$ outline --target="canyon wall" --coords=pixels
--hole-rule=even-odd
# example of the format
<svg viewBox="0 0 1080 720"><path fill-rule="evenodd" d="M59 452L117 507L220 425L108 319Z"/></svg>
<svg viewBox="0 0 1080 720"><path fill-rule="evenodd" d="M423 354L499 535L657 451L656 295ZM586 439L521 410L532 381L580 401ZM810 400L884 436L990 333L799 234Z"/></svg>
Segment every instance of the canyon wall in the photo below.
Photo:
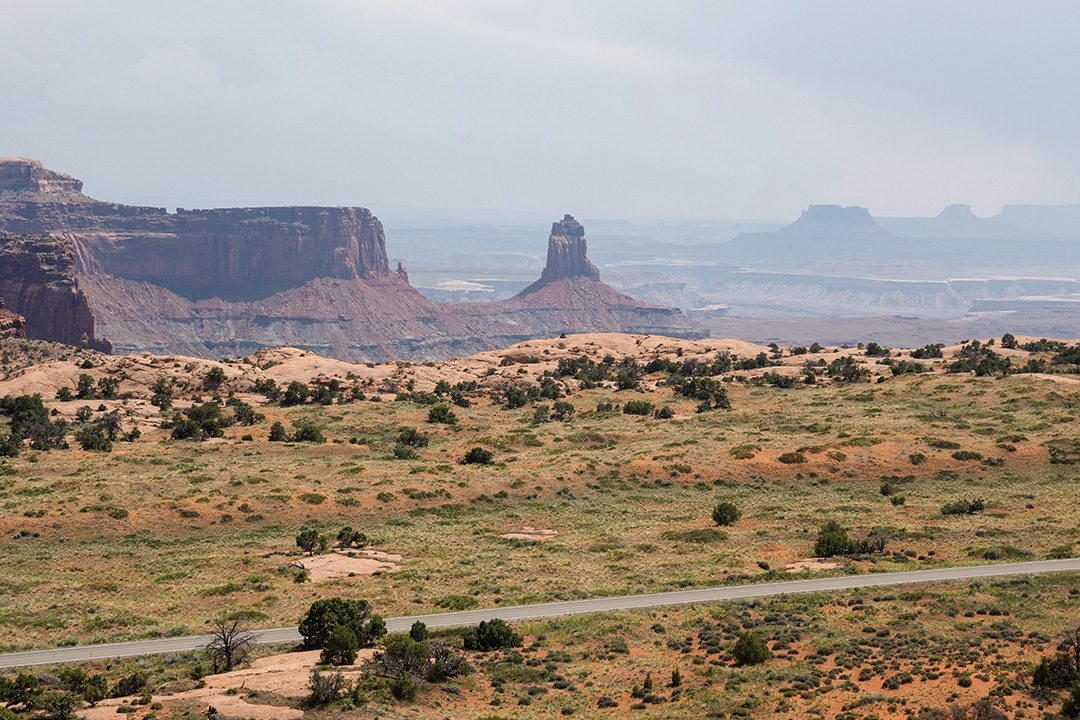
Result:
<svg viewBox="0 0 1080 720"><path fill-rule="evenodd" d="M6 264L0 264L0 296L26 317L28 334L68 342L95 342L98 334L109 337L119 352L149 351L214 357L247 355L262 347L292 345L346 360L435 359L463 355L562 332L643 332L701 338L704 334L676 310L643 304L605 286L587 256L583 227L569 216L554 224L548 250L548 265L539 281L512 299L495 303L439 304L425 298L409 285L405 269L390 270L382 224L365 208L289 207L167 211L95 201L81 194L82 183L69 176L44 177L35 161L10 157L0 161L0 178L10 178L0 202L0 232L5 232ZM32 267L38 251L13 239L32 235L52 264L63 267L63 280L48 277ZM62 286L66 303L44 298ZM60 196L36 191L40 187L64 188Z"/></svg>
<svg viewBox="0 0 1080 720"><path fill-rule="evenodd" d="M0 297L0 336L11 337L25 337L25 319L20 315L5 308L5 302Z"/></svg>
<svg viewBox="0 0 1080 720"><path fill-rule="evenodd" d="M25 318L25 334L30 337L52 340L73 345L86 345L111 353L110 343L96 336L96 321L87 296L79 287L76 271L75 253L71 242L62 238L28 235L0 235L0 297L6 307Z"/></svg>

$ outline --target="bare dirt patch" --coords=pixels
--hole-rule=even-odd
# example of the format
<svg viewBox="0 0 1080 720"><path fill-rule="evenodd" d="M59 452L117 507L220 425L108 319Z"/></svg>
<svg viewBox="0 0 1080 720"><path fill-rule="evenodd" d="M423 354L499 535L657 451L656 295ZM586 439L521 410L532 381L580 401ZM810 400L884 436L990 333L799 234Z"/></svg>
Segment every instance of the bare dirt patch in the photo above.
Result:
<svg viewBox="0 0 1080 720"><path fill-rule="evenodd" d="M549 529L539 529L529 526L524 526L519 530L500 534L500 537L510 539L533 540L540 540L549 539L558 535L558 531Z"/></svg>
<svg viewBox="0 0 1080 720"><path fill-rule="evenodd" d="M810 558L797 561L787 565L783 568L785 572L819 571L841 569L844 564L833 561L828 561L815 558Z"/></svg>
<svg viewBox="0 0 1080 720"><path fill-rule="evenodd" d="M400 555L386 553L376 550L361 550L346 554L334 552L303 558L292 563L310 572L310 579L315 582L351 577L370 576L378 572L388 572L398 569L402 560Z"/></svg>
<svg viewBox="0 0 1080 720"><path fill-rule="evenodd" d="M257 720L290 720L303 716L303 710L281 705L259 704L258 693L268 693L280 698L300 698L308 694L308 683L311 670L318 664L320 650L274 655L258 659L248 668L206 677L204 687L168 695L155 695L152 701L161 703L168 708L184 705L213 706L222 716L253 718ZM133 696L104 700L95 707L81 711L78 715L86 720L110 720L116 717L119 706L132 704ZM356 663L361 664L371 658L375 650L360 650ZM342 672L350 682L361 672L357 669ZM253 691L257 694L254 698L249 694Z"/></svg>

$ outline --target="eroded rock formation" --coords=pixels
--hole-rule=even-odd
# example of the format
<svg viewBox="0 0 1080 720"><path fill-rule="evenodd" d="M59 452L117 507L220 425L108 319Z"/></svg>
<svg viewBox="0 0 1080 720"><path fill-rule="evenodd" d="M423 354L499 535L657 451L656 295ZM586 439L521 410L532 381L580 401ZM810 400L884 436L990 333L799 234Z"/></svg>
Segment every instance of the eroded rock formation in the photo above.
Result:
<svg viewBox="0 0 1080 720"><path fill-rule="evenodd" d="M11 337L25 337L25 322L22 316L7 309L2 298L0 298L0 336Z"/></svg>
<svg viewBox="0 0 1080 720"><path fill-rule="evenodd" d="M25 318L25 333L30 337L53 340L74 345L88 345L110 353L112 345L96 336L96 320L90 308L89 300L79 287L76 271L75 251L71 241L63 238L33 235L0 235L0 297L8 308Z"/></svg>
<svg viewBox="0 0 1080 720"><path fill-rule="evenodd" d="M289 207L167 211L95 201L80 194L81 182L16 158L0 175L21 188L0 200L0 232L32 234L65 280L49 279L32 265L37 253L8 239L10 261L0 268L0 295L27 318L28 335L78 343L95 341L95 326L123 352L148 351L216 357L246 355L262 347L292 345L346 360L433 359L464 355L560 332L641 332L698 337L704 334L677 311L640 303L604 285L586 255L583 227L569 216L554 224L542 279L511 300L496 303L440 304L426 299L410 286L404 268L389 269L382 225L367 208ZM64 306L59 302L42 302L51 285L64 288L66 300L82 299L55 318L44 317L42 310ZM33 187L64 188L62 196L34 191Z"/></svg>
<svg viewBox="0 0 1080 720"><path fill-rule="evenodd" d="M40 161L32 158L14 157L0 158L0 196L16 196L26 194L38 196L47 195L51 196L74 195L81 194L83 183L69 175L53 171L44 167Z"/></svg>
<svg viewBox="0 0 1080 720"><path fill-rule="evenodd" d="M548 245L546 266L537 285L565 278L584 277L599 279L599 270L587 259L587 248L583 226L567 213L561 221L553 223Z"/></svg>

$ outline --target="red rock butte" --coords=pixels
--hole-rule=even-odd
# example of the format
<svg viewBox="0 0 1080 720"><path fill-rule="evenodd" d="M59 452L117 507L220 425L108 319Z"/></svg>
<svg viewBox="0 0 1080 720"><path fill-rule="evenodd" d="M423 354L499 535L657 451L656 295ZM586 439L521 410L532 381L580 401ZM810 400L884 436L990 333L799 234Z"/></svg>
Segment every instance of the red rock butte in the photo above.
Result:
<svg viewBox="0 0 1080 720"><path fill-rule="evenodd" d="M222 357L247 355L260 348L288 345L347 360L438 359L463 355L566 332L627 332L698 338L705 334L675 309L645 304L621 294L600 281L597 269L587 259L583 227L569 215L553 225L546 267L540 280L510 300L485 303L435 303L412 289L404 269L390 270L382 224L368 209L356 207L268 207L192 210L130 206L94 200L82 194L83 182L27 158L0 158L0 295L11 310L25 316L27 336L109 348L106 336L118 351Z"/></svg>

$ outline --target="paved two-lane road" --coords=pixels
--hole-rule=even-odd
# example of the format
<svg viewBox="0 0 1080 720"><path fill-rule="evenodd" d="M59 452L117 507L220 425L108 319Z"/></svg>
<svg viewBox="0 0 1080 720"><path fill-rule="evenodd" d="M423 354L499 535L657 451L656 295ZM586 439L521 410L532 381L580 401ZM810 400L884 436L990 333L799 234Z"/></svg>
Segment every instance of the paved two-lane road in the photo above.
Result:
<svg viewBox="0 0 1080 720"><path fill-rule="evenodd" d="M431 628L470 625L497 617L510 622L585 613L611 611L788 594L840 590L865 587L1080 570L1080 558L1072 559L931 569L902 572L847 576L691 590L654 594L614 597L601 597L583 600L530 605L501 607L386 619L388 632L407 631L418 619ZM20 653L0 654L0 667L14 667L190 651L206 645L209 635L172 638L54 649ZM297 627L262 630L254 632L259 643L297 642L301 639Z"/></svg>

